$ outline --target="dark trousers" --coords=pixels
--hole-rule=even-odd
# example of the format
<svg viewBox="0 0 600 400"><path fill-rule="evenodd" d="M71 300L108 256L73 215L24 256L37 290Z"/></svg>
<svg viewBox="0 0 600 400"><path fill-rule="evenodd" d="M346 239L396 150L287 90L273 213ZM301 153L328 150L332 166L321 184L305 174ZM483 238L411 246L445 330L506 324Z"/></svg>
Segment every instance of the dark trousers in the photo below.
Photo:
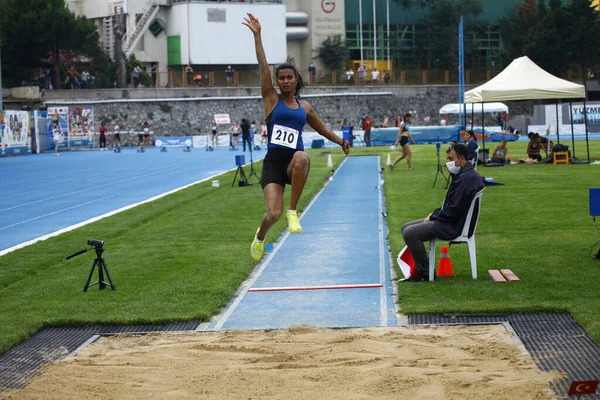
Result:
<svg viewBox="0 0 600 400"><path fill-rule="evenodd" d="M242 138L243 144L243 149L244 153L246 150L246 146L248 143L249 151L251 145L249 141L249 136L244 136L243 134Z"/></svg>
<svg viewBox="0 0 600 400"><path fill-rule="evenodd" d="M369 129L370 130L365 130L364 133L363 137L365 144L366 147L370 147L371 145L371 130Z"/></svg>
<svg viewBox="0 0 600 400"><path fill-rule="evenodd" d="M106 146L106 137L104 136L100 136L99 138L99 142L100 148L105 148Z"/></svg>
<svg viewBox="0 0 600 400"><path fill-rule="evenodd" d="M424 276L428 275L429 268L428 251L425 247L424 242L429 241L435 238L433 231L433 227L434 221L424 222L424 218L419 220L413 221L407 223L402 226L401 230L404 240L410 251L415 262L415 266L418 274Z"/></svg>

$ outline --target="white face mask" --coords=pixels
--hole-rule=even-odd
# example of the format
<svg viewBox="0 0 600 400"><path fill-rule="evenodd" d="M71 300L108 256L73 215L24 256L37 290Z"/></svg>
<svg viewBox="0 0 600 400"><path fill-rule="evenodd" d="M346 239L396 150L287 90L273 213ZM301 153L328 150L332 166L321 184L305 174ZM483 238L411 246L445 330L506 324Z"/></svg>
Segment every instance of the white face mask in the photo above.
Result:
<svg viewBox="0 0 600 400"><path fill-rule="evenodd" d="M456 174L459 172L460 172L461 167L456 165L455 162L456 161L450 161L446 163L446 166L448 170L451 174Z"/></svg>

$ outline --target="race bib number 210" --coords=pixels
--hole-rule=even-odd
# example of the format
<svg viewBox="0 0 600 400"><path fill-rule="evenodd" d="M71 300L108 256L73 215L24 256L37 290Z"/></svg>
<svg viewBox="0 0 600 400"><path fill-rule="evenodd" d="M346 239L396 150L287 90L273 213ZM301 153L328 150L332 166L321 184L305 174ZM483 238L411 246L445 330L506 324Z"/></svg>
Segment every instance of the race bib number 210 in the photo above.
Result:
<svg viewBox="0 0 600 400"><path fill-rule="evenodd" d="M274 144L294 149L298 148L297 147L300 132L292 128L276 124L273 127L271 138L271 143Z"/></svg>

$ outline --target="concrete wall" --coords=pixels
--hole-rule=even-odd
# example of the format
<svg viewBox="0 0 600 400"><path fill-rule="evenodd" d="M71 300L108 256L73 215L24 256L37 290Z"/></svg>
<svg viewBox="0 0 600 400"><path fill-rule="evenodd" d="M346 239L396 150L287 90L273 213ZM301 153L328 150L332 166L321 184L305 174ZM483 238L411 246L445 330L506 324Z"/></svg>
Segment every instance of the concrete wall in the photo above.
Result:
<svg viewBox="0 0 600 400"><path fill-rule="evenodd" d="M45 92L43 98L46 105L53 106L74 104L93 106L97 127L101 121L111 122L116 120L123 129L135 130L142 121L149 120L156 135L188 135L207 134L214 114L229 113L232 121L239 121L244 118L258 122L264 118L264 107L258 87L248 88L214 88L113 90L78 90ZM317 111L324 122L329 122L335 130L343 118L347 118L352 125L358 126L360 117L366 113L372 118L376 126L381 124L385 115L389 115L392 126L394 116L416 111L413 121L414 125L421 124L426 114L430 116L432 125L439 124L439 110L444 104L456 102L456 86L401 86L371 87L339 87L311 88L302 92L305 98ZM532 114L533 106L531 102L507 102L511 115ZM489 114L486 118L486 125L492 125L495 120ZM474 118L476 126L481 124L480 114ZM449 122L454 123L457 117L449 115Z"/></svg>

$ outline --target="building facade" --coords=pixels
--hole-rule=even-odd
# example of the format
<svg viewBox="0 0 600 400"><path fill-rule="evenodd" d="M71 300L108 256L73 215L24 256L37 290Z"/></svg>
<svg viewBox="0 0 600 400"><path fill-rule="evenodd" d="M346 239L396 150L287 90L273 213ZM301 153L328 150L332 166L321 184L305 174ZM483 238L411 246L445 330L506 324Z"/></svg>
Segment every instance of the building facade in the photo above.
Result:
<svg viewBox="0 0 600 400"><path fill-rule="evenodd" d="M276 64L285 61L288 56L292 56L307 81L309 64L314 64L318 75L323 69L317 57L318 49L326 38L333 35L340 35L346 39L350 50L350 64L355 70L362 62L369 70L376 66L381 70L432 68L424 64L418 53L424 47L422 19L426 16L426 11L419 9L407 11L392 0L225 0L212 1L185 0L66 0L68 7L77 14L85 16L97 24L105 52L114 57L114 13L121 9L125 18L126 34L123 47L127 56L133 55L148 68L153 64L157 65L163 87L168 81L171 86L190 85L191 78L184 70L209 77L218 84L225 81L225 69L231 69L242 75L244 83L258 83L258 72L252 36L246 27L241 23L247 11L259 17L263 30L263 40L269 63ZM484 0L484 9L478 20L487 22L486 30L468 37L478 57L479 68L494 69L501 46L499 27L500 19L511 12L522 0Z"/></svg>

